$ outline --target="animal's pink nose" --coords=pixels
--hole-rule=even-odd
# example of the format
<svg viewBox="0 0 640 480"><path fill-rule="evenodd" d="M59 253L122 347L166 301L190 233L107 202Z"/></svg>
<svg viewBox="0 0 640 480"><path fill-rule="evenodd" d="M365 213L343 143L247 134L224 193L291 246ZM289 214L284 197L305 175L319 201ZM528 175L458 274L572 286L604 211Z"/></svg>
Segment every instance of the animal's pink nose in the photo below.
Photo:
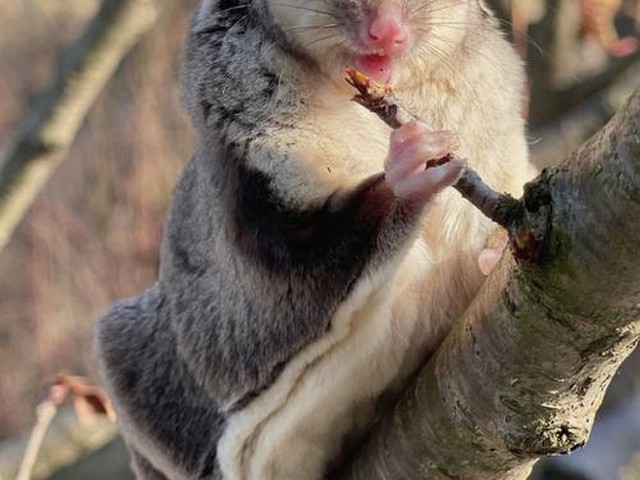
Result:
<svg viewBox="0 0 640 480"><path fill-rule="evenodd" d="M381 49L387 54L400 54L406 49L408 37L407 28L400 12L399 9L381 6L378 11L371 19L365 42L373 47Z"/></svg>
<svg viewBox="0 0 640 480"><path fill-rule="evenodd" d="M373 42L381 44L382 47L392 47L401 45L407 41L407 35L405 29L397 22L393 19L387 18L376 18L372 23L369 30L369 36Z"/></svg>

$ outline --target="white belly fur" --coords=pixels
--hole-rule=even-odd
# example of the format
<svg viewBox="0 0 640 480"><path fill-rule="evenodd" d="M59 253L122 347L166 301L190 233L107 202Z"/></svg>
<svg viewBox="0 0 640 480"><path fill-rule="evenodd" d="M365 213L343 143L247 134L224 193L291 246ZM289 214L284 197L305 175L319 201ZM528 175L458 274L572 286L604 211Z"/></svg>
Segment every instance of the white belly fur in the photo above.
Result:
<svg viewBox="0 0 640 480"><path fill-rule="evenodd" d="M417 315L399 319L391 317L392 307L401 285L406 285L407 281L396 281L399 260L381 270L361 280L348 300L342 304L334 316L331 331L292 360L271 388L264 393L243 410L232 415L218 447L218 457L225 480L316 480L321 478L327 463L337 455L345 435L368 423L371 413L372 402L397 376L409 344L409 334L417 320ZM403 258L402 277L423 278L430 264L427 251L422 242L417 242Z"/></svg>

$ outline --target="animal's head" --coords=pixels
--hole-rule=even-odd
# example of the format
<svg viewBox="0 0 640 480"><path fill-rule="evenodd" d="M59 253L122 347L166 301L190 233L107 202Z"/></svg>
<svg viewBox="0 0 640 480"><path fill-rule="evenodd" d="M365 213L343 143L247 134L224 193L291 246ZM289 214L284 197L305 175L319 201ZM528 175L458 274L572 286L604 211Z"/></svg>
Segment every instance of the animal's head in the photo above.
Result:
<svg viewBox="0 0 640 480"><path fill-rule="evenodd" d="M275 23L293 45L309 56L329 75L341 75L345 68L349 66L357 68L381 81L392 82L402 69L412 70L440 62L445 62L467 34L490 14L481 0L253 0L265 3Z"/></svg>

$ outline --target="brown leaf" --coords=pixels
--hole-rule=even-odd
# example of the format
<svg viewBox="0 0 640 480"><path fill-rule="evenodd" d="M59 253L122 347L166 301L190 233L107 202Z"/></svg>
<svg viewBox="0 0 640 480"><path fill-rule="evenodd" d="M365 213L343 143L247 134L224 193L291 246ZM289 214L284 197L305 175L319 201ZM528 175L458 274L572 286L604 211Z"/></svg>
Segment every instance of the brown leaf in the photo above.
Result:
<svg viewBox="0 0 640 480"><path fill-rule="evenodd" d="M80 422L84 423L91 422L96 415L105 415L110 421L115 421L116 416L111 402L105 391L101 388L91 384L88 379L78 376L61 375L56 378L51 387L49 397L54 404L59 405L67 399L71 400Z"/></svg>

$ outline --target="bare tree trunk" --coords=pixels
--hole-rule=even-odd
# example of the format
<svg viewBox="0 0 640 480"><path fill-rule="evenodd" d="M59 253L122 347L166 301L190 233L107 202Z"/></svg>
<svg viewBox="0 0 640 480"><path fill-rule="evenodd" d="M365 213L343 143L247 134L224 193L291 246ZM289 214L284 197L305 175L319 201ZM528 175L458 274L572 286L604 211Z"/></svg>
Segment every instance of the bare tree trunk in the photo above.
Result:
<svg viewBox="0 0 640 480"><path fill-rule="evenodd" d="M521 238L513 240L536 252L529 260L517 260L509 253L486 283L477 299L432 359L345 471L335 476L340 479L393 480L445 479L486 480L524 479L535 461L545 455L564 453L581 446L587 440L596 410L615 371L636 345L640 334L640 141L640 89L617 116L563 165L546 171L528 187L524 199L526 216Z"/></svg>
<svg viewBox="0 0 640 480"><path fill-rule="evenodd" d="M17 138L0 168L0 250L6 245L13 231L73 141L90 107L125 55L147 30L154 25L166 0L104 0L97 14L81 37L71 46L61 59L57 76L49 89L32 109Z"/></svg>

